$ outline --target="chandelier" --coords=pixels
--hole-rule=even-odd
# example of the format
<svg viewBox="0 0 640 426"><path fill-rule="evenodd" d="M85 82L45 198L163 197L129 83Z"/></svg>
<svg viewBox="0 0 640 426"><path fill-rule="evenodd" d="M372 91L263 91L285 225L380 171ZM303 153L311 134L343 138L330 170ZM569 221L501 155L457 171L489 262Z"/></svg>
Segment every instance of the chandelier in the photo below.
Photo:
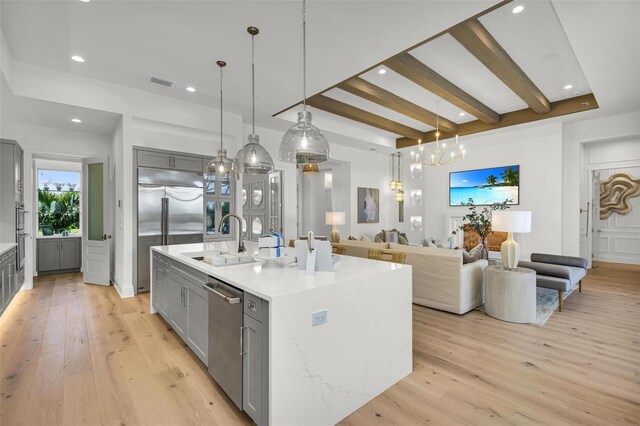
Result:
<svg viewBox="0 0 640 426"><path fill-rule="evenodd" d="M466 151L463 144L459 144L458 135L455 136L455 142L449 145L439 141L440 134L439 127L439 105L440 101L437 101L436 118L435 149L430 152L425 153L421 138L418 141L418 153L411 152L412 161L420 163L427 166L440 166L450 164L465 158Z"/></svg>
<svg viewBox="0 0 640 426"><path fill-rule="evenodd" d="M399 152L391 155L391 179L389 183L389 187L394 193L394 198L398 201L404 201L404 182L402 181L401 170L401 153ZM397 162L397 168L395 167Z"/></svg>

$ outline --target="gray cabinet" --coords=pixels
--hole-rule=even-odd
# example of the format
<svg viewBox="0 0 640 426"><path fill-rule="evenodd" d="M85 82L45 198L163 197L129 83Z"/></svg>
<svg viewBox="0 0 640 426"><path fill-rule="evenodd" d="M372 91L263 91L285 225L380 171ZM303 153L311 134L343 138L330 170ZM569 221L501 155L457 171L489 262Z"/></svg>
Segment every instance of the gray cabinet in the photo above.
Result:
<svg viewBox="0 0 640 426"><path fill-rule="evenodd" d="M207 294L203 287L207 279L205 275L179 262L175 262L155 252L152 258L153 287L152 302L154 307L206 366L208 362L208 301Z"/></svg>
<svg viewBox="0 0 640 426"><path fill-rule="evenodd" d="M268 345L269 341L268 332L268 302L246 292L243 299L244 309L243 344L243 410L259 425L268 424Z"/></svg>
<svg viewBox="0 0 640 426"><path fill-rule="evenodd" d="M16 269L16 256L15 249L13 249L0 256L0 314L2 314L13 298L19 289L18 277Z"/></svg>
<svg viewBox="0 0 640 426"><path fill-rule="evenodd" d="M185 302L185 287L180 280L180 278L174 271L170 270L166 276L169 287L169 295L170 299L169 308L169 317L168 319L175 332L184 340L186 339L187 320L188 318Z"/></svg>
<svg viewBox="0 0 640 426"><path fill-rule="evenodd" d="M48 239L41 239L37 240L37 268L38 272L45 272L56 271L60 269L59 256L59 239Z"/></svg>
<svg viewBox="0 0 640 426"><path fill-rule="evenodd" d="M137 166L146 167L170 169L190 171L201 172L203 168L203 162L202 157L174 154L167 152L152 150L137 150Z"/></svg>
<svg viewBox="0 0 640 426"><path fill-rule="evenodd" d="M80 237L62 237L60 238L41 238L37 240L37 269L39 274L66 272L80 270L81 266L81 259L82 243Z"/></svg>
<svg viewBox="0 0 640 426"><path fill-rule="evenodd" d="M190 284L187 288L187 313L188 317L187 324L187 344L205 364L208 364L208 296L202 288L201 289Z"/></svg>
<svg viewBox="0 0 640 426"><path fill-rule="evenodd" d="M81 266L81 238L74 237L72 238L63 238L59 240L60 247L59 252L60 256L59 261L61 270L79 269Z"/></svg>

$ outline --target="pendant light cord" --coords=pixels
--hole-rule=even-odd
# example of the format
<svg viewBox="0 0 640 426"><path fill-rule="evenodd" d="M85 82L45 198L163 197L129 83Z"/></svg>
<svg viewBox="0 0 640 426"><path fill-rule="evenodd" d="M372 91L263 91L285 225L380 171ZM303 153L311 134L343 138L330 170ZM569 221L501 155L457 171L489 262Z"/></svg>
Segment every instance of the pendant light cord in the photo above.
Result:
<svg viewBox="0 0 640 426"><path fill-rule="evenodd" d="M255 62L254 57L255 55L254 50L255 52L254 45L254 39L255 35L252 34L252 90L252 134L256 135L255 134Z"/></svg>
<svg viewBox="0 0 640 426"><path fill-rule="evenodd" d="M302 12L303 18L303 109L306 114L307 109L306 100L307 95L306 94L306 73L307 69L306 62L306 0L303 0Z"/></svg>
<svg viewBox="0 0 640 426"><path fill-rule="evenodd" d="M223 146L223 68L224 67L220 66L220 148L222 152ZM220 156L220 161L222 165L222 156Z"/></svg>

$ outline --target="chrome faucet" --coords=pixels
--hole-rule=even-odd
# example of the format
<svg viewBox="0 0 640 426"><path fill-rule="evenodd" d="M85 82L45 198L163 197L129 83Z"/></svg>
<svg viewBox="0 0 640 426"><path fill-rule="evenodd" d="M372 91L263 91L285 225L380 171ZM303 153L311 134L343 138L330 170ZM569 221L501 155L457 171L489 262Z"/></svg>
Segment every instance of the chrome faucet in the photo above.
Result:
<svg viewBox="0 0 640 426"><path fill-rule="evenodd" d="M238 220L238 230L237 228L238 239L237 237L238 242L237 253L244 253L246 250L243 242L242 233L242 219L237 215L233 213L229 213L222 217L219 224L218 228L218 232L220 232L223 223L227 218L232 217Z"/></svg>

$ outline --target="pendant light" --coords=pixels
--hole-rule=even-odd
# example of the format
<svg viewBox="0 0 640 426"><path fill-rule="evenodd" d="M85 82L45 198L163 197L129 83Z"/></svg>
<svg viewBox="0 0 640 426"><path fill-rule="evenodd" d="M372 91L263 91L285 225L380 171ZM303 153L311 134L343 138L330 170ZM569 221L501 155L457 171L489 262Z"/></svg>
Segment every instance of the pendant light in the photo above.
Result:
<svg viewBox="0 0 640 426"><path fill-rule="evenodd" d="M311 164L305 164L303 167L303 174L319 174L319 169L318 165L314 163L309 163Z"/></svg>
<svg viewBox="0 0 640 426"><path fill-rule="evenodd" d="M397 186L397 182L395 174L395 159L396 153L392 153L390 159L391 157L391 179L389 183L389 188L393 191L395 191Z"/></svg>
<svg viewBox="0 0 640 426"><path fill-rule="evenodd" d="M313 164L322 163L328 161L330 157L330 150L328 142L320 130L312 124L312 116L311 112L307 110L306 99L306 1L303 0L302 10L303 38L303 111L298 113L298 122L287 131L284 135L281 142L278 155L278 160L299 164Z"/></svg>
<svg viewBox="0 0 640 426"><path fill-rule="evenodd" d="M259 137L255 132L255 83L254 38L259 32L258 28L250 26L246 29L251 36L252 46L252 133L248 137L248 143L241 148L235 158L233 164L233 169L238 179L240 173L256 175L271 173L274 169L274 163L269 153L259 144Z"/></svg>
<svg viewBox="0 0 640 426"><path fill-rule="evenodd" d="M218 151L218 155L207 163L206 170L206 175L210 178L215 177L224 178L228 178L232 167L232 161L227 156L227 151L223 147L223 67L227 66L226 62L220 60L215 63L219 66L220 72L220 148Z"/></svg>

